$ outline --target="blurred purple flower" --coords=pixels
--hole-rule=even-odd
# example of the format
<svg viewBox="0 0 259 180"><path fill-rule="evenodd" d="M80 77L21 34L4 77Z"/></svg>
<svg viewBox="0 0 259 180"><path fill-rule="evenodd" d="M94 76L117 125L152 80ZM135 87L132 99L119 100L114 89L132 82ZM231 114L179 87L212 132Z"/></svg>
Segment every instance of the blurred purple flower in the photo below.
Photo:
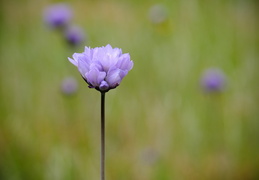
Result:
<svg viewBox="0 0 259 180"><path fill-rule="evenodd" d="M67 4L63 3L57 3L59 4L52 5L48 7L44 10L44 19L45 21L50 27L55 28L63 27L67 25L71 21L72 17L72 11L70 7Z"/></svg>
<svg viewBox="0 0 259 180"><path fill-rule="evenodd" d="M73 59L68 58L71 63L78 67L78 69L84 79L89 85L90 88L94 88L102 92L106 92L112 89L117 87L121 82L121 81L133 67L133 61L131 61L129 53L122 54L122 50L118 48L112 48L112 46L108 44L107 46L103 47L89 48L91 47L85 47L85 51L82 53L73 53Z"/></svg>
<svg viewBox="0 0 259 180"><path fill-rule="evenodd" d="M151 165L155 164L158 160L160 155L159 156L159 152L155 149L151 148L147 148L146 150L145 148L141 154L141 159L143 162L144 163L147 165Z"/></svg>
<svg viewBox="0 0 259 180"><path fill-rule="evenodd" d="M150 21L154 24L160 24L166 21L168 17L168 15L166 7L160 4L155 4L157 5L154 5L150 8L149 13L149 17Z"/></svg>
<svg viewBox="0 0 259 180"><path fill-rule="evenodd" d="M71 26L67 28L65 32L65 37L67 41L70 45L75 46L80 44L85 40L85 36L83 31L80 27L76 26Z"/></svg>
<svg viewBox="0 0 259 180"><path fill-rule="evenodd" d="M201 80L201 84L203 88L206 92L219 92L223 90L225 86L226 80L224 73L219 69L215 68L209 68L211 69L207 69L204 73Z"/></svg>
<svg viewBox="0 0 259 180"><path fill-rule="evenodd" d="M64 94L68 95L72 95L72 94L76 93L76 92L78 88L78 84L75 78L71 77L67 77L63 79L61 86L61 90Z"/></svg>

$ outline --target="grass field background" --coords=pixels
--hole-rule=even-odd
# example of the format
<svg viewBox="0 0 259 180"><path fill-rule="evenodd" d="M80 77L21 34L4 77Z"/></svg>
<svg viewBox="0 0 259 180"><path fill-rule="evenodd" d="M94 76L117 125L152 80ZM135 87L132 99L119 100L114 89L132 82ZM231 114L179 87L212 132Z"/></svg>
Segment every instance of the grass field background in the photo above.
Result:
<svg viewBox="0 0 259 180"><path fill-rule="evenodd" d="M188 180L195 179L218 180L227 179L254 180L259 178L259 118L258 103L259 99L258 70L259 53L258 48L258 2L250 0L182 0L166 1L144 0L68 1L74 12L73 22L81 26L87 35L87 40L83 45L73 48L68 46L57 31L52 31L44 24L42 14L45 7L60 1L5 0L0 2L0 174L0 180L90 180L99 179L100 142L100 93L87 87L86 83L81 78L77 70L67 59L75 52L82 52L85 45L93 47L110 44L114 47L122 48L123 52L129 52L134 63L134 67L125 78L119 87L107 93L106 98L106 149L107 153L106 172L107 180ZM219 93L204 93L200 86L200 78L205 69L212 67L219 68L225 73L227 80L225 91ZM151 7L157 4L164 5L168 17L163 23L155 24L150 21L148 15ZM59 88L63 79L73 76L78 82L78 91L70 96L64 95Z"/></svg>

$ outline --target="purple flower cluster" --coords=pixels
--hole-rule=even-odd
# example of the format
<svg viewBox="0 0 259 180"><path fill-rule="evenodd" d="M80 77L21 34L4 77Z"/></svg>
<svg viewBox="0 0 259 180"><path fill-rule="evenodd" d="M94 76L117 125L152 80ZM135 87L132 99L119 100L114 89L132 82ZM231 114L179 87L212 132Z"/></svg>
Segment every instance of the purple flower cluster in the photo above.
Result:
<svg viewBox="0 0 259 180"><path fill-rule="evenodd" d="M78 89L78 84L75 78L71 77L68 77L64 78L61 84L61 90L63 94L68 95L72 95L76 93Z"/></svg>
<svg viewBox="0 0 259 180"><path fill-rule="evenodd" d="M70 45L75 46L80 44L85 40L85 36L83 31L80 27L73 25L71 25L71 21L73 16L73 14L72 10L68 4L63 3L59 3L50 6L45 9L44 12L43 17L46 24L53 29L58 29L62 31L62 35L65 39Z"/></svg>
<svg viewBox="0 0 259 180"><path fill-rule="evenodd" d="M60 4L57 4L47 7L44 12L44 19L45 21L50 27L55 28L59 28L67 26L70 22L72 18L73 14L71 9L68 5L63 3L58 3Z"/></svg>
<svg viewBox="0 0 259 180"><path fill-rule="evenodd" d="M67 41L70 45L77 45L82 43L82 42L85 38L84 32L83 31L80 27L76 26L71 26L67 28L65 32L65 37Z"/></svg>
<svg viewBox="0 0 259 180"><path fill-rule="evenodd" d="M108 44L107 46L103 47L89 48L91 47L85 47L85 51L82 53L73 53L73 59L69 58L68 57L69 61L77 67L80 73L83 78L88 84L90 88L94 88L102 92L106 92L117 87L121 82L122 80L133 67L133 60L132 62L128 53L123 54L121 49L117 48L112 48L112 46Z"/></svg>
<svg viewBox="0 0 259 180"><path fill-rule="evenodd" d="M224 73L219 69L215 68L209 68L211 69L207 69L203 74L201 81L201 85L206 92L219 92L223 90L225 86L226 80Z"/></svg>

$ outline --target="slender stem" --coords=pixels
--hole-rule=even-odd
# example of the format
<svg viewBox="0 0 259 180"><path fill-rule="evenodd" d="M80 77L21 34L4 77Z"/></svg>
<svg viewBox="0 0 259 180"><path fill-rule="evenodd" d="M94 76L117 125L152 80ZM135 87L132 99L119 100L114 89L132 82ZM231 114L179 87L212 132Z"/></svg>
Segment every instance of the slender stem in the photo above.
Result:
<svg viewBox="0 0 259 180"><path fill-rule="evenodd" d="M105 92L101 92L101 180L105 180Z"/></svg>

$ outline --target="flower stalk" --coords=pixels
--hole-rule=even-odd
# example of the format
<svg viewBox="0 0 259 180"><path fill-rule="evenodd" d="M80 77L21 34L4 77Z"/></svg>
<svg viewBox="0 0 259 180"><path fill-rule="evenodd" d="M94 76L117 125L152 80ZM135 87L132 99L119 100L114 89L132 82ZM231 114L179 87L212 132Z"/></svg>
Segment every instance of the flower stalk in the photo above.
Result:
<svg viewBox="0 0 259 180"><path fill-rule="evenodd" d="M101 180L105 180L105 92L101 92Z"/></svg>
<svg viewBox="0 0 259 180"><path fill-rule="evenodd" d="M93 88L97 90L101 93L101 153L100 151L101 157L100 167L101 171L101 180L105 180L105 93L112 89L113 89L120 85L122 80L128 73L133 67L133 62L130 58L130 56L127 52L123 54L121 49L117 48L113 48L109 44L104 47L97 47L95 48L85 47L85 51L82 53L74 53L72 58L68 58L71 63L77 67L82 77L88 85L89 88Z"/></svg>

